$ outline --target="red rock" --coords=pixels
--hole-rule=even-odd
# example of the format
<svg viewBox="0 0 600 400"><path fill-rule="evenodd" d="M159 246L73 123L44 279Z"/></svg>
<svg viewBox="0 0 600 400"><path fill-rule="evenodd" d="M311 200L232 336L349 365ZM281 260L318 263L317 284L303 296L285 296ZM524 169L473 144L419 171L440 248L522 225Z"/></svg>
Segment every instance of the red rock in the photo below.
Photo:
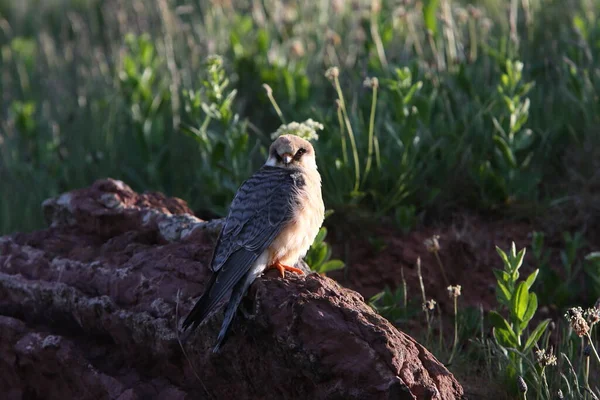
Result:
<svg viewBox="0 0 600 400"><path fill-rule="evenodd" d="M81 399L175 399L194 398L278 399L461 399L464 390L451 374L429 351L372 311L359 294L317 274L279 278L274 270L255 282L242 306L254 315L239 314L220 353L211 353L223 314L217 313L184 342L185 355L178 341L176 326L194 303L210 274L207 267L220 220L205 222L194 217L183 201L158 194L137 194L121 182L103 179L87 189L77 190L43 203L51 226L44 231L0 237L0 391L10 398Z"/></svg>

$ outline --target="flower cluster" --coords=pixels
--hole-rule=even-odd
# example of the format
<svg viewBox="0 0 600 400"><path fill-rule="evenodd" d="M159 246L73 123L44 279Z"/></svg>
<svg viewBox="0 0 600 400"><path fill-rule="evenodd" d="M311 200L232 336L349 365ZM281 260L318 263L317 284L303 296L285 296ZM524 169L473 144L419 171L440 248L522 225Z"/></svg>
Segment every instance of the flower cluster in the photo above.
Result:
<svg viewBox="0 0 600 400"><path fill-rule="evenodd" d="M435 300L431 299L426 301L421 305L424 311L432 310L434 309L436 304L437 304Z"/></svg>
<svg viewBox="0 0 600 400"><path fill-rule="evenodd" d="M363 87L368 88L374 89L379 87L379 82L377 77L367 77L363 82Z"/></svg>
<svg viewBox="0 0 600 400"><path fill-rule="evenodd" d="M440 236L439 235L435 235L430 238L426 239L424 242L425 247L426 247L428 252L435 253L439 252L440 248L439 240Z"/></svg>
<svg viewBox="0 0 600 400"><path fill-rule="evenodd" d="M447 288L449 297L452 298L458 298L461 294L461 285L457 285L453 286L448 286Z"/></svg>
<svg viewBox="0 0 600 400"><path fill-rule="evenodd" d="M557 364L557 357L553 354L552 350L551 350L547 352L543 349L538 349L535 353L536 362L542 367L553 366Z"/></svg>
<svg viewBox="0 0 600 400"><path fill-rule="evenodd" d="M581 337L586 335L589 333L590 327L583 315L584 313L582 307L574 307L567 310L565 314L565 318L569 321L570 325L577 335Z"/></svg>
<svg viewBox="0 0 600 400"><path fill-rule="evenodd" d="M338 78L339 74L339 68L337 67L330 67L325 73L326 78L333 81L334 80Z"/></svg>
<svg viewBox="0 0 600 400"><path fill-rule="evenodd" d="M317 130L321 130L324 129L324 125L311 119L305 121L300 123L296 122L292 122L288 124L283 124L270 136L273 140L282 135L288 134L295 135L307 140L318 140Z"/></svg>
<svg viewBox="0 0 600 400"><path fill-rule="evenodd" d="M586 320L590 327L591 327L600 321L600 308L595 307L587 309L584 313L584 316Z"/></svg>

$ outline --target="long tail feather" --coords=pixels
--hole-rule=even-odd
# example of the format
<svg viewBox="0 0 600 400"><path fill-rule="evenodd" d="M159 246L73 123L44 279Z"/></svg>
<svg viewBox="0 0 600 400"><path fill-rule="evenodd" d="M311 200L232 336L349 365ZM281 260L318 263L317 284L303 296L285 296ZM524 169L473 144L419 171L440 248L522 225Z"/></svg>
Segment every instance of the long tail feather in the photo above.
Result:
<svg viewBox="0 0 600 400"><path fill-rule="evenodd" d="M213 349L213 353L217 353L219 350L226 336L229 327L245 294L250 286L256 279L266 268L266 254L263 254L252 267L243 280L240 281L233 290L232 294L226 309L224 318L217 340L215 347Z"/></svg>
<svg viewBox="0 0 600 400"><path fill-rule="evenodd" d="M205 292L197 302L184 321L182 325L183 330L187 330L191 325L192 331L199 326L203 321L215 308L219 303L234 286L245 279L244 277L250 269L257 257L256 253L240 249L234 253L230 257L220 270L212 275Z"/></svg>

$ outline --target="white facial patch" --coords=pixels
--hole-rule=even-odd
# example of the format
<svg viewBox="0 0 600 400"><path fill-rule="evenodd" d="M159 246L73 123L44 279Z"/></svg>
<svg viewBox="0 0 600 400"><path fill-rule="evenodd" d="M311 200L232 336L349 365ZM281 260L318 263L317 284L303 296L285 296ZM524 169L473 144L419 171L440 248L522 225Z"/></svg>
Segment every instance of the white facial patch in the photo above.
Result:
<svg viewBox="0 0 600 400"><path fill-rule="evenodd" d="M276 161L275 157L271 156L270 156L265 163L266 166L272 166L272 167L276 166Z"/></svg>

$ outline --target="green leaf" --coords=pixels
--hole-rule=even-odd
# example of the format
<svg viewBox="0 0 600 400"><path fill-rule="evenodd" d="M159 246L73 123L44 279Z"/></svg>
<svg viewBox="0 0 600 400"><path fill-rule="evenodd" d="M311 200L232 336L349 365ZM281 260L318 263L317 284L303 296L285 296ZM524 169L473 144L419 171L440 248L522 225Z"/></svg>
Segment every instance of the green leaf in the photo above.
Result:
<svg viewBox="0 0 600 400"><path fill-rule="evenodd" d="M516 135L515 142L515 146L518 151L524 150L530 147L533 143L535 138L532 131L530 129L526 129L521 131Z"/></svg>
<svg viewBox="0 0 600 400"><path fill-rule="evenodd" d="M513 169L517 169L517 162L514 154L512 150L508 144L505 139L498 135L494 135L493 140L496 145L499 149L503 155L505 160Z"/></svg>
<svg viewBox="0 0 600 400"><path fill-rule="evenodd" d="M328 249L327 245L321 244L315 249L317 250L314 252L313 265L313 266L318 268L326 259L327 255L327 251Z"/></svg>
<svg viewBox="0 0 600 400"><path fill-rule="evenodd" d="M518 342L516 336L512 330L493 328L493 333L495 338L499 345L510 348L514 348L518 347Z"/></svg>
<svg viewBox="0 0 600 400"><path fill-rule="evenodd" d="M539 269L537 269L531 273L526 279L527 288L530 289L534 283L538 275L539 271Z"/></svg>
<svg viewBox="0 0 600 400"><path fill-rule="evenodd" d="M521 266L523 262L526 251L526 248L524 248L516 255L515 262L515 269L519 269ZM514 247L514 242L513 245Z"/></svg>
<svg viewBox="0 0 600 400"><path fill-rule="evenodd" d="M404 104L409 104L413 97L416 92L422 88L423 84L420 80L411 86L411 87L406 95L404 96L403 101Z"/></svg>
<svg viewBox="0 0 600 400"><path fill-rule="evenodd" d="M519 342L517 336L512 329L506 320L499 314L495 311L490 311L489 316L490 322L494 328L493 329L494 336L496 340L501 346L508 347L516 347Z"/></svg>
<svg viewBox="0 0 600 400"><path fill-rule="evenodd" d="M500 296L499 301L504 304L508 306L510 304L512 296L509 290L506 285L502 282L498 281L497 284L497 294Z"/></svg>
<svg viewBox="0 0 600 400"><path fill-rule="evenodd" d="M538 341L541 337L545 331L551 319L546 319L539 324L529 336L522 351L525 353L529 352Z"/></svg>
<svg viewBox="0 0 600 400"><path fill-rule="evenodd" d="M527 309L523 317L523 324L521 331L525 329L528 323L532 318L534 316L538 306L537 295L534 293L529 293L529 298L527 306Z"/></svg>
<svg viewBox="0 0 600 400"><path fill-rule="evenodd" d="M381 300L385 293L385 291L382 291L374 295L369 299L368 303L370 306L376 310L377 310L377 305L374 303L376 303L380 300Z"/></svg>
<svg viewBox="0 0 600 400"><path fill-rule="evenodd" d="M519 321L523 321L523 318L527 309L528 304L529 300L529 295L527 285L525 282L520 282L511 300L511 314L518 318Z"/></svg>
<svg viewBox="0 0 600 400"><path fill-rule="evenodd" d="M325 240L327 234L327 230L326 227L321 227L315 239L314 238L313 246L317 245L321 243Z"/></svg>
<svg viewBox="0 0 600 400"><path fill-rule="evenodd" d="M512 242L511 243L510 256L513 261L516 257L517 252L516 251L516 245L514 241Z"/></svg>
<svg viewBox="0 0 600 400"><path fill-rule="evenodd" d="M509 324L502 316L495 311L490 311L488 315L490 322L494 328L493 330L494 336L500 345L507 347L517 347L518 343L518 338Z"/></svg>
<svg viewBox="0 0 600 400"><path fill-rule="evenodd" d="M498 120L494 117L492 119L493 124L496 129L502 136L502 137L506 137L507 136L505 131Z"/></svg>
<svg viewBox="0 0 600 400"><path fill-rule="evenodd" d="M502 282L508 282L510 278L510 275L506 272L502 270L497 269L493 269L493 272L495 276L497 281Z"/></svg>
<svg viewBox="0 0 600 400"><path fill-rule="evenodd" d="M430 31L434 34L437 32L437 21L436 14L439 4L439 0L425 0L423 10L423 15L425 26Z"/></svg>
<svg viewBox="0 0 600 400"><path fill-rule="evenodd" d="M257 34L256 43L259 54L262 53L266 53L268 50L270 42L269 33L266 29L260 29Z"/></svg>
<svg viewBox="0 0 600 400"><path fill-rule="evenodd" d="M587 39L589 35L588 25L584 18L583 18L579 15L575 15L572 20L573 25L580 33L584 40L588 40Z"/></svg>
<svg viewBox="0 0 600 400"><path fill-rule="evenodd" d="M319 273L323 273L332 271L344 268L345 264L340 260L331 260L327 262L326 262L320 266L319 271Z"/></svg>
<svg viewBox="0 0 600 400"><path fill-rule="evenodd" d="M498 312L494 311L490 311L488 315L489 320L493 327L501 329L506 329L511 330L511 328L509 324Z"/></svg>
<svg viewBox="0 0 600 400"><path fill-rule="evenodd" d="M532 243L531 245L534 252L535 257L538 259L541 257L543 249L545 236L543 232L533 231L532 234Z"/></svg>
<svg viewBox="0 0 600 400"><path fill-rule="evenodd" d="M596 261L600 261L600 251L595 251L597 252L592 252L586 255L585 258L586 261L592 261L592 262Z"/></svg>
<svg viewBox="0 0 600 400"><path fill-rule="evenodd" d="M506 268L506 269L510 269L511 263L510 263L507 255L500 247L496 246L496 250L500 256Z"/></svg>

